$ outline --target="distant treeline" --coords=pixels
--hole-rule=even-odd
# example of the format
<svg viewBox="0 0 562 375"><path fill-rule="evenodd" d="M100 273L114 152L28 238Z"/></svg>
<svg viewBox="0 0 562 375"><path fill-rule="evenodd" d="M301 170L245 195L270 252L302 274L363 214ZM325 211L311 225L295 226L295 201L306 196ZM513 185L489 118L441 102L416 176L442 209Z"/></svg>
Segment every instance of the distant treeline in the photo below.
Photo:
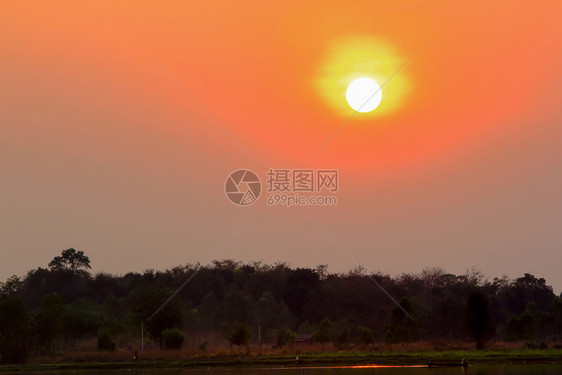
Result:
<svg viewBox="0 0 562 375"><path fill-rule="evenodd" d="M407 342L436 339L475 341L480 348L488 341L559 341L562 335L562 300L544 280L528 274L514 280L505 277L486 280L478 270L469 270L463 275L449 274L439 268L424 269L420 274L405 274L395 277L379 273L369 274L362 267L343 273L329 273L326 266L311 268L292 268L285 264L242 263L232 260L220 260L204 266L190 264L163 271L148 270L142 273L131 272L121 276L104 273L90 274L90 259L81 251L66 249L46 267L32 270L23 277L12 276L0 285L0 356L3 362L21 362L32 352L48 352L63 344L67 349L83 339L97 337L99 348L114 349L115 341L128 343L138 350L142 322L146 341L168 348L191 346L203 351L209 346L229 344L244 347L261 339L264 344L282 346L291 344L296 338L311 337L322 345L332 341L337 347L368 346L375 342ZM146 320L188 279L184 288L151 319Z"/></svg>

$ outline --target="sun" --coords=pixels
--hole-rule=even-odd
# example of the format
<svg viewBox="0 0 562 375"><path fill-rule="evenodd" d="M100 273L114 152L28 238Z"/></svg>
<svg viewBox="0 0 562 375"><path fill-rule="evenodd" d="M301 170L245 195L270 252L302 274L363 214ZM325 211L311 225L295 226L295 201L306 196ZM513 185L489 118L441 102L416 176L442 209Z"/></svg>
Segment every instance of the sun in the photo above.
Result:
<svg viewBox="0 0 562 375"><path fill-rule="evenodd" d="M349 106L358 112L365 113L372 111L378 107L382 99L382 91L380 86L373 80L369 78L364 77L353 80L349 85L346 92L346 98Z"/></svg>
<svg viewBox="0 0 562 375"><path fill-rule="evenodd" d="M360 118L367 124L372 124L370 120L395 114L399 109L405 105L412 87L412 78L404 70L398 74L394 74L399 67L406 61L406 57L391 43L371 35L357 35L339 38L330 42L327 46L326 54L323 58L323 63L318 65L318 71L313 80L313 85L316 93L333 112L343 118L349 117L352 109L363 114ZM379 88L384 83L384 93ZM373 98L369 99L374 94Z"/></svg>

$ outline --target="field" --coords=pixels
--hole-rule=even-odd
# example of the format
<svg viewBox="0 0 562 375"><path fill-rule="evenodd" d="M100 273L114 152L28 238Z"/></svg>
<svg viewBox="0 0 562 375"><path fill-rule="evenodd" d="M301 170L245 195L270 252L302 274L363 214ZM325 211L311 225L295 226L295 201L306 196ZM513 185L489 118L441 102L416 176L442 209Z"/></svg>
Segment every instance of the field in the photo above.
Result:
<svg viewBox="0 0 562 375"><path fill-rule="evenodd" d="M258 348L252 347L249 355L245 355L245 348L240 356L236 348L231 356L229 349L218 350L206 354L192 350L170 351L152 350L137 354L138 358L133 360L134 352L129 350L118 350L110 353L98 351L60 352L46 356L32 356L26 365L14 366L0 366L0 372L28 372L51 370L92 369L170 368L185 367L197 368L220 367L277 367L310 366L349 366L375 364L384 365L421 365L431 361L435 363L460 363L462 358L468 358L472 364L543 363L557 362L562 364L562 349L523 349L521 344L502 345L497 344L485 350L477 351L466 346L439 350L430 347L436 344L426 343L406 345L385 345L367 350L337 350L331 346L322 353L317 345L304 346L274 350L270 348L259 353Z"/></svg>

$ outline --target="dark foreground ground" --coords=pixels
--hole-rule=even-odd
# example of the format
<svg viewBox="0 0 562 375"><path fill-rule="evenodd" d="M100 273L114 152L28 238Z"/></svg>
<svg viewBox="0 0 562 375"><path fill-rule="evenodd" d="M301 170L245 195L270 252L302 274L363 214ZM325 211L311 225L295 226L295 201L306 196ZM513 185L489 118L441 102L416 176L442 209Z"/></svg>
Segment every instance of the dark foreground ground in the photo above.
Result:
<svg viewBox="0 0 562 375"><path fill-rule="evenodd" d="M469 350L449 351L375 352L344 351L340 352L301 354L297 356L293 355L269 355L240 357L222 356L207 357L203 356L181 359L152 358L143 360L141 353L139 360L105 360L98 357L93 362L81 356L65 362L59 361L51 363L36 363L32 362L24 365L0 365L0 372L9 373L21 373L54 370L119 369L180 368L207 368L211 367L220 368L249 367L291 367L300 366L304 367L317 366L356 366L373 364L382 365L425 365L430 361L441 364L459 364L462 358L468 358L471 364L545 363L562 363L562 349L528 350L504 349L506 350L493 350L473 351Z"/></svg>

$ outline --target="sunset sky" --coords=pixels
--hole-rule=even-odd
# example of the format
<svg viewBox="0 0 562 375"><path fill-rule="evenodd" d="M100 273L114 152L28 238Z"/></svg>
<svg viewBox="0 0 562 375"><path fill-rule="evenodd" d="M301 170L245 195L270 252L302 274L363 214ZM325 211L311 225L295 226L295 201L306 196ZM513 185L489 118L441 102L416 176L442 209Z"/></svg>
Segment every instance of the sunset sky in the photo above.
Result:
<svg viewBox="0 0 562 375"><path fill-rule="evenodd" d="M0 281L46 265L65 248L82 249L91 259L94 272L124 273L208 261L209 256L242 260L285 261L294 266L328 265L328 271L339 272L354 268L357 261L367 269L396 275L437 266L457 275L475 266L487 276L521 277L526 272L546 278L557 294L562 292L562 38L561 1L385 2L370 1L334 1L50 2L3 2L0 14ZM224 185L228 174L244 167L252 170L264 181L269 168L337 168L340 180L336 207L269 207L264 196L250 207L238 207L225 198ZM381 105L371 113L354 115L345 98L345 88L351 79L368 75L383 85Z"/></svg>

